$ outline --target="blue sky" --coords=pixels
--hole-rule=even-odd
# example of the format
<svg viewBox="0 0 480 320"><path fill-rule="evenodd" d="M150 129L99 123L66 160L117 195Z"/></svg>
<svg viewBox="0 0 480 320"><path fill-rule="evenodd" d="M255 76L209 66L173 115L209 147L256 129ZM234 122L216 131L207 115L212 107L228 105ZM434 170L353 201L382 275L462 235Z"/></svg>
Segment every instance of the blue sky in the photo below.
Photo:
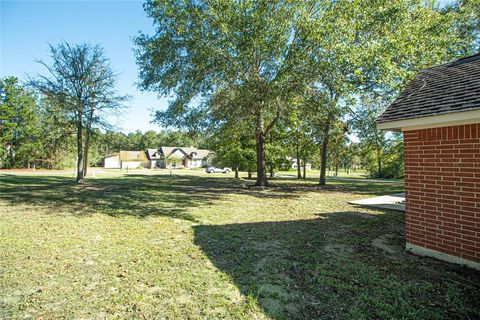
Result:
<svg viewBox="0 0 480 320"><path fill-rule="evenodd" d="M128 102L129 107L120 119L112 119L122 131L127 133L138 129L144 131L151 129L156 130L161 128L157 125L149 123L152 119L150 109L157 109L166 108L168 101L164 99L159 99L155 93L145 93L138 90L136 84L138 80L138 71L134 58L132 38L141 30L150 34L154 31L151 21L145 14L142 7L142 1L10 1L0 0L0 76L16 76L23 80L27 74L34 75L45 70L34 60L39 59L48 61L48 44L56 44L63 40L72 43L87 42L93 44L99 44L104 47L106 56L111 60L112 67L120 74L117 88L120 94L130 94L133 98Z"/></svg>

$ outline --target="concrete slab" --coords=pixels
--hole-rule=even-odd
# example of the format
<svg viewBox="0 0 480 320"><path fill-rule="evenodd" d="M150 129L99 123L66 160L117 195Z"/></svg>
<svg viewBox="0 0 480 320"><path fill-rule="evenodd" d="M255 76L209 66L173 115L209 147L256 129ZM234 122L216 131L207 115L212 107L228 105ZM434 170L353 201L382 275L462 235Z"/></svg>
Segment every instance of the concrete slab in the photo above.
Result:
<svg viewBox="0 0 480 320"><path fill-rule="evenodd" d="M405 211L405 193L398 193L394 194L365 199L357 200L349 202L349 204L360 205L370 207L388 209L401 211Z"/></svg>

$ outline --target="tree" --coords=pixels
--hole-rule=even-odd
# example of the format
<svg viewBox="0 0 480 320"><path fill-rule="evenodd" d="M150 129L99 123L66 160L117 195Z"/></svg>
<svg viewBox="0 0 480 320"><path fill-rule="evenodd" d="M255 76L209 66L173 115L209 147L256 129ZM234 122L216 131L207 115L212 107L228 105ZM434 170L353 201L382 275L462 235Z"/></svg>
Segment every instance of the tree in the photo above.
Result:
<svg viewBox="0 0 480 320"><path fill-rule="evenodd" d="M103 134L100 134L97 140L97 144L99 149L99 153L105 156L115 153L121 150L130 150L130 143L128 140L128 136L123 133L119 132L111 131L107 131Z"/></svg>
<svg viewBox="0 0 480 320"><path fill-rule="evenodd" d="M266 148L266 158L265 162L269 172L269 178L274 178L274 171L282 168L286 166L287 160L287 152L285 148L281 145L273 143L267 143Z"/></svg>
<svg viewBox="0 0 480 320"><path fill-rule="evenodd" d="M83 183L88 161L88 152L91 132L94 126L101 126L108 127L105 115L119 110L128 97L117 95L115 89L117 74L112 70L108 60L104 56L103 50L99 45L93 46L87 44L71 45L63 41L56 47L50 46L51 65L39 60L39 63L48 70L48 75L40 75L35 79L31 80L30 84L37 89L50 100L54 101L65 110L76 129L77 165L77 183Z"/></svg>
<svg viewBox="0 0 480 320"><path fill-rule="evenodd" d="M175 168L179 162L180 164L182 160L177 154L171 154L163 158L163 162L165 163L165 167L168 168Z"/></svg>
<svg viewBox="0 0 480 320"><path fill-rule="evenodd" d="M40 144L38 139L41 135L40 128L40 122L36 100L34 95L19 84L18 79L13 77L9 77L0 80L0 166L5 167L19 167L28 166L36 160L41 149Z"/></svg>
<svg viewBox="0 0 480 320"><path fill-rule="evenodd" d="M351 112L348 101L363 92L375 92L390 95L400 90L421 69L449 60L458 53L459 33L454 31L456 16L444 12L435 5L435 1L416 0L412 1L394 0L372 2L368 1L327 1L321 6L322 10L312 29L321 31L305 39L312 49L311 65L312 81L310 87L313 92L312 96L320 98L318 103L311 103L312 109L323 109L322 117L314 117L312 125L323 130L321 134L321 170L319 184L325 184L325 168L327 161L330 131L333 123Z"/></svg>
<svg viewBox="0 0 480 320"><path fill-rule="evenodd" d="M178 1L173 9L170 0L156 1L148 1L145 7L147 14L156 21L157 31L152 37L141 33L134 42L138 45L137 62L140 67L141 87L146 90L153 90L165 95L173 95L174 99L167 111L160 115L168 125L186 123L181 119L191 119L203 114L208 116L212 113L228 114L231 121L248 121L255 127L257 163L257 185L267 185L265 157L265 148L268 136L287 106L287 101L292 93L301 90L304 73L299 71L302 65L304 53L301 35L309 31L307 22L315 13L315 1L209 1ZM194 108L190 103L195 98L204 98L199 108Z"/></svg>
<svg viewBox="0 0 480 320"><path fill-rule="evenodd" d="M216 151L215 163L220 166L231 167L235 173L235 178L239 178L239 170L246 171L251 175L251 172L255 170L255 138L251 127L246 122L238 122L235 126L230 123L226 123L223 125L216 128L210 128L216 132L209 140L209 148L210 148Z"/></svg>
<svg viewBox="0 0 480 320"><path fill-rule="evenodd" d="M144 150L148 148L153 148L158 149L162 144L161 136L156 132L152 130L150 130L145 132L141 138L141 144L142 148L139 150Z"/></svg>
<svg viewBox="0 0 480 320"><path fill-rule="evenodd" d="M381 178L394 177L401 177L403 174L402 156L403 152L399 153L398 151L402 151L402 144L400 136L376 129L376 120L381 113L387 108L390 103L381 96L369 95L363 95L359 100L359 105L355 113L355 116L352 122L357 135L361 142L364 164L373 176ZM388 158L389 163L388 170L385 170L384 165Z"/></svg>
<svg viewBox="0 0 480 320"><path fill-rule="evenodd" d="M454 25L453 29L455 33L459 35L456 40L456 42L453 46L458 56L467 56L480 52L480 0L458 0L444 9L446 14L454 17Z"/></svg>
<svg viewBox="0 0 480 320"><path fill-rule="evenodd" d="M58 168L73 167L75 162L74 155L74 148L72 147L75 143L74 138L75 129L63 107L45 97L40 100L38 105L39 109L41 137L37 140L41 143L41 158L36 160L40 161L40 165L49 169Z"/></svg>
<svg viewBox="0 0 480 320"><path fill-rule="evenodd" d="M134 131L136 132L131 132L127 135L128 147L129 150L142 150L144 149L143 138L143 133L139 130Z"/></svg>
<svg viewBox="0 0 480 320"><path fill-rule="evenodd" d="M330 163L334 166L335 170L335 175L337 178L339 168L347 157L346 153L350 152L349 151L348 146L349 140L347 136L348 131L348 127L346 123L342 121L338 121L332 125L330 136L330 152L331 156L330 159Z"/></svg>
<svg viewBox="0 0 480 320"><path fill-rule="evenodd" d="M368 150L373 150L373 157L376 161L377 166L375 175L378 177L382 177L382 166L384 153L388 143L387 132L376 129L376 120L381 113L385 110L388 105L388 101L384 101L381 97L377 97L363 96L361 105L355 115L355 119L354 123L357 135L364 146Z"/></svg>

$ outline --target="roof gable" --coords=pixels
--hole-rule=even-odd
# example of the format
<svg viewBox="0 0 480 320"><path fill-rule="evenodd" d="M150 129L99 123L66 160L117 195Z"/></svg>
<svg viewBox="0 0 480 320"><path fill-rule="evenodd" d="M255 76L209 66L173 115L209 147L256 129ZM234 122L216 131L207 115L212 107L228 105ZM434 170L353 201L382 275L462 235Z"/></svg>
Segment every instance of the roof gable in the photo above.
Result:
<svg viewBox="0 0 480 320"><path fill-rule="evenodd" d="M394 121L410 119L468 111L480 109L480 53L454 62L437 66L421 71L389 107L377 120L378 123L385 123Z"/></svg>
<svg viewBox="0 0 480 320"><path fill-rule="evenodd" d="M168 157L174 157L182 159L188 156L181 148L177 148L173 150Z"/></svg>
<svg viewBox="0 0 480 320"><path fill-rule="evenodd" d="M161 158L160 150L156 149L147 149L147 155L150 160L156 160Z"/></svg>
<svg viewBox="0 0 480 320"><path fill-rule="evenodd" d="M175 154L179 155L180 154L176 151L183 153L186 157L193 159L203 159L207 157L212 151L205 149L199 149L192 147L160 147L160 151L163 156L167 157L173 154Z"/></svg>

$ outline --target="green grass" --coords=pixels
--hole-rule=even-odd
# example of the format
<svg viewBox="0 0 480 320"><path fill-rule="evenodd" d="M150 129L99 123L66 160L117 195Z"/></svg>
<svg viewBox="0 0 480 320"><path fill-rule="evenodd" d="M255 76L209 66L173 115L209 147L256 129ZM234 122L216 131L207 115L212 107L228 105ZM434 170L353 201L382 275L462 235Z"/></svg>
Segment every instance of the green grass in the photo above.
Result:
<svg viewBox="0 0 480 320"><path fill-rule="evenodd" d="M480 317L480 273L436 260L414 256L404 252L403 213L385 210L372 210L348 205L348 201L374 195L402 191L402 182L341 181L335 180L325 188L315 188L316 177L302 181L290 179L273 181L273 186L265 189L251 188L249 182L233 180L233 174L208 175L199 171L177 170L171 177L168 171L131 171L128 175L115 170L96 170L96 176L80 187L72 182L71 173L0 175L0 318L11 319L245 319L333 319L431 319ZM374 246L372 242L387 245L393 253L388 253Z"/></svg>
<svg viewBox="0 0 480 320"><path fill-rule="evenodd" d="M342 169L339 169L338 174L338 178L350 178L363 179L367 179L369 175L365 170L361 170L349 171L348 173ZM307 178L318 180L321 171L312 169L313 170L307 170L306 173ZM290 175L293 177L297 176L297 169L291 169L287 171L281 171L275 174L286 175ZM327 170L326 172L326 176L331 178L335 178L335 171ZM303 168L300 173L303 175Z"/></svg>

